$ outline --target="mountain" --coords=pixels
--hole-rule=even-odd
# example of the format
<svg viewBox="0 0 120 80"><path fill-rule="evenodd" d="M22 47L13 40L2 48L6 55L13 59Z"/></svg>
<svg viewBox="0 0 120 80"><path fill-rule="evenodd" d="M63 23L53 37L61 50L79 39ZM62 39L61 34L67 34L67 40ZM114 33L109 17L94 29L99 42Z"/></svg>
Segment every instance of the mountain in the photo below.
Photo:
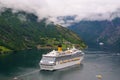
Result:
<svg viewBox="0 0 120 80"><path fill-rule="evenodd" d="M68 28L75 32L80 36L81 36L81 37L89 47L90 48L100 49L105 50L120 51L120 18L116 18L110 21L106 20L100 21L86 21L88 20L81 21L70 26ZM102 44L102 45L99 44L103 43Z"/></svg>
<svg viewBox="0 0 120 80"><path fill-rule="evenodd" d="M21 11L22 12L13 13L11 9L6 9L5 11L0 13L0 51L1 53L7 51L5 52L9 51L20 50L29 49L37 47L39 48L44 47L55 47L59 44L61 43L63 46L64 48L67 43L68 46L68 42L70 44L75 44L80 47L83 48L85 47L85 45L81 39L74 33L70 30L59 25L55 25L51 22L52 23L46 23L46 19L39 21L38 20L37 16L33 15L35 14L28 13Z"/></svg>

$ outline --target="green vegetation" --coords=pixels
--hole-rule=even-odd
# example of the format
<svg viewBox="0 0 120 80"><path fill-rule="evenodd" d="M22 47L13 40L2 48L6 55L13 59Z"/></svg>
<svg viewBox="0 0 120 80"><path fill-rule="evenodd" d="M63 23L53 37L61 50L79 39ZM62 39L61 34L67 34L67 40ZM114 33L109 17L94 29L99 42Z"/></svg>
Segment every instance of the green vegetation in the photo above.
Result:
<svg viewBox="0 0 120 80"><path fill-rule="evenodd" d="M39 48L44 47L55 47L60 43L64 45L69 44L75 44L79 47L81 48L85 48L86 46L76 34L69 30L59 25L55 25L52 23L46 24L46 19L42 20L43 21L38 22L37 16L23 12L13 13L12 14L11 9L7 9L7 10L1 13L0 16L0 46L3 46L0 49L3 53L4 52L12 50L21 50L34 48L39 46Z"/></svg>
<svg viewBox="0 0 120 80"><path fill-rule="evenodd" d="M12 51L11 50L5 47L1 46L0 47L0 53L8 52Z"/></svg>

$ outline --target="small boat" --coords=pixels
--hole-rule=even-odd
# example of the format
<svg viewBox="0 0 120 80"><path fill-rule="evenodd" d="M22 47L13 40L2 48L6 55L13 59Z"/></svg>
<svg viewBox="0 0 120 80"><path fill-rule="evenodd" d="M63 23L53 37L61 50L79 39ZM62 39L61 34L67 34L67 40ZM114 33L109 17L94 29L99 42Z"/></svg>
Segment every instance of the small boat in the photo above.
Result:
<svg viewBox="0 0 120 80"><path fill-rule="evenodd" d="M42 71L43 70L48 70L53 71L51 70L56 70L72 66L78 64L80 64L84 57L84 54L81 50L77 49L74 47L70 49L68 48L67 50L63 51L62 50L62 46L60 45L59 44L58 49L57 51L54 50L46 54L42 55L42 59L41 59L39 64Z"/></svg>

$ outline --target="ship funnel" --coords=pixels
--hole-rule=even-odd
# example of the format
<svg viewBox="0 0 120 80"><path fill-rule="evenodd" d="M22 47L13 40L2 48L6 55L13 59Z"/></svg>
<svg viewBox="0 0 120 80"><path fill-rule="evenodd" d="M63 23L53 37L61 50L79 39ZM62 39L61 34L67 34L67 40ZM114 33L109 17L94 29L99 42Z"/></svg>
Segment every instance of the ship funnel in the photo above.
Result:
<svg viewBox="0 0 120 80"><path fill-rule="evenodd" d="M58 45L58 51L61 52L62 50L62 45Z"/></svg>

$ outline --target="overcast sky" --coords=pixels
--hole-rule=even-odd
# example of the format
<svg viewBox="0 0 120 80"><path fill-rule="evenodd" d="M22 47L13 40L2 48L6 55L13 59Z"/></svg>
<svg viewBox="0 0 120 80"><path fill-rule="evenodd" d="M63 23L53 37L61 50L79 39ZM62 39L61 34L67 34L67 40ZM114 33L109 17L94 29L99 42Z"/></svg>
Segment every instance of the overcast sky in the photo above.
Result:
<svg viewBox="0 0 120 80"><path fill-rule="evenodd" d="M120 16L119 11L120 13L120 0L0 0L0 8L5 7L14 9L14 11L21 10L25 10L23 11L30 12L35 14L40 18L38 19L49 18L49 20L53 21L58 24L58 23L60 24L68 24L70 23L79 21L83 19L94 20L105 20L105 19L109 20L115 18L113 17L118 17ZM63 18L59 19L61 18L58 19L58 17L62 16L75 16L75 19L73 20L68 20L67 23L66 23L61 19ZM111 19L111 14L113 13L116 12L117 14L118 15L114 15Z"/></svg>

